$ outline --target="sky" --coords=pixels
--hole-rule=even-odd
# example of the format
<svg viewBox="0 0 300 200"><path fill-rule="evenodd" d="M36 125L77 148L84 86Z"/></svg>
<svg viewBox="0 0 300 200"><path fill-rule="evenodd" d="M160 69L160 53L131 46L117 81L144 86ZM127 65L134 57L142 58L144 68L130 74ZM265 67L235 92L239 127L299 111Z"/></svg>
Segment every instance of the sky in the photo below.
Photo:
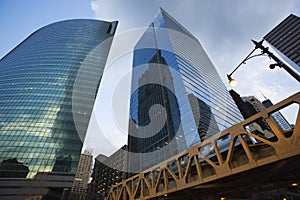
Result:
<svg viewBox="0 0 300 200"><path fill-rule="evenodd" d="M249 39L254 39L258 41L281 21L292 13L300 16L300 0L232 0L228 1L214 0L100 0L25 0L0 0L0 23L1 27L0 48L0 57L2 57L37 29L54 22L68 19L81 18L88 18L113 21L118 19L119 23L112 50L118 52L116 46L125 45L123 54L114 57L110 55L105 73L102 79L100 88L84 147L88 149L92 149L95 155L100 153L108 155L126 143L126 135L128 120L130 81L131 57L130 51L136 40L141 33L143 28L147 27L153 19L159 8L162 7L197 38L203 46L216 68L228 89L231 89L226 80L226 75L232 71L254 47ZM270 70L268 66L271 62L267 57L260 57L248 61L237 70L232 76L238 81L238 87L234 89L243 96L253 95L263 101L262 93L275 103L299 91L299 83L282 69L278 68ZM123 43L126 38L126 45Z"/></svg>

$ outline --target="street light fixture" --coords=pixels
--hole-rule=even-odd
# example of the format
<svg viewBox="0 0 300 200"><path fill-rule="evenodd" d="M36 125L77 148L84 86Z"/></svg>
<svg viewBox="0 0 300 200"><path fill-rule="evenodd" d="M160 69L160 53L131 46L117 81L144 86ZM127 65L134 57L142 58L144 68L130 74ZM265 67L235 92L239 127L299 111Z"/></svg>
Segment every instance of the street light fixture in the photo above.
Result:
<svg viewBox="0 0 300 200"><path fill-rule="evenodd" d="M298 186L298 183L293 183L290 185L294 187Z"/></svg>
<svg viewBox="0 0 300 200"><path fill-rule="evenodd" d="M229 83L232 87L236 87L237 83L236 80L231 77L234 72L243 64L245 64L246 61L254 57L265 55L274 60L277 63L270 64L270 69L274 69L277 66L281 67L284 69L291 75L299 82L300 82L300 76L293 70L279 59L271 52L269 51L268 47L264 47L263 44L263 40L262 40L259 42L258 42L254 40L250 40L254 43L255 47L243 60L230 74L227 74L227 77L229 81ZM256 49L260 49L262 50L260 54L252 55Z"/></svg>
<svg viewBox="0 0 300 200"><path fill-rule="evenodd" d="M232 75L227 75L228 81L229 79L229 83L232 87L236 87L237 85L237 81L230 76Z"/></svg>

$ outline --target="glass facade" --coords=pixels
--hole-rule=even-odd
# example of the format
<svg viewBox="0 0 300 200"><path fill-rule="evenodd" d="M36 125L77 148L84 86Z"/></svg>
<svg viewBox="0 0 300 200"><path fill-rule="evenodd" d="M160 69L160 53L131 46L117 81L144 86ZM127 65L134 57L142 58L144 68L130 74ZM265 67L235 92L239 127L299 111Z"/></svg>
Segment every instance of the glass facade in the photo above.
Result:
<svg viewBox="0 0 300 200"><path fill-rule="evenodd" d="M167 158L195 145L209 137L241 121L242 117L216 70L198 40L167 13L161 8L154 20L136 44L134 50L130 106L128 146L129 150L128 171L135 172L141 171ZM158 131L156 127L160 127Z"/></svg>
<svg viewBox="0 0 300 200"><path fill-rule="evenodd" d="M53 23L38 30L32 34L8 54L0 60L0 139L1 143L0 150L1 174L7 174L11 173L13 177L19 173L15 165L23 165L27 169L26 173L22 173L22 177L32 178L38 172L68 172L75 173L85 135L102 75L117 23L86 19L76 19Z"/></svg>

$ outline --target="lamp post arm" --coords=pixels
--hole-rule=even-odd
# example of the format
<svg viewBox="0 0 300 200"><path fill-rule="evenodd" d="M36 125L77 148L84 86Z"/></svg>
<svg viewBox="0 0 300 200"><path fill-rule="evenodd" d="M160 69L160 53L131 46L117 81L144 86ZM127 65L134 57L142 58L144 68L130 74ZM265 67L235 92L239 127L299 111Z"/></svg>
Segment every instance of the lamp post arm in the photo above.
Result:
<svg viewBox="0 0 300 200"><path fill-rule="evenodd" d="M273 53L270 52L266 53L275 61L276 61L278 66L283 68L284 69L299 82L300 82L300 77L297 73L284 63L276 57Z"/></svg>
<svg viewBox="0 0 300 200"><path fill-rule="evenodd" d="M245 61L247 61L252 54L256 49L257 48L254 49L248 54L246 58L244 58L240 64L228 75L226 76L230 76L231 78L231 76L241 65L245 63Z"/></svg>
<svg viewBox="0 0 300 200"><path fill-rule="evenodd" d="M300 78L299 74L298 74L288 66L284 63L271 52L269 51L268 47L264 47L262 44L263 40L259 42L258 42L254 40L251 41L255 44L255 49L259 48L260 49L261 49L263 53L265 53L276 62L278 66L283 68L292 76L297 80L299 81L297 82L300 82Z"/></svg>

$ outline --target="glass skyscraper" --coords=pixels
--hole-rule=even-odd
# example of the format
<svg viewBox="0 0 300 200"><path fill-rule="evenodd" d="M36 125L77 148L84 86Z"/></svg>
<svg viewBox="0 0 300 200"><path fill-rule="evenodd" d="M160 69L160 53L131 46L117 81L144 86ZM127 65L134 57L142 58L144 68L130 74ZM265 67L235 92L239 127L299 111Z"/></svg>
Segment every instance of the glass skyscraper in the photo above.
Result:
<svg viewBox="0 0 300 200"><path fill-rule="evenodd" d="M200 43L196 38L165 11L161 8L154 20L147 29L136 44L134 49L132 75L129 125L128 148L129 152L128 167L129 172L135 172L142 171L151 166L165 159L197 144L215 134L241 121L242 117L216 70Z"/></svg>
<svg viewBox="0 0 300 200"><path fill-rule="evenodd" d="M82 146L96 96L117 23L86 19L77 19L58 22L41 28L36 31L0 60L0 139L1 143L0 150L0 177L13 177L32 178L38 172L64 172L75 173L78 163Z"/></svg>

